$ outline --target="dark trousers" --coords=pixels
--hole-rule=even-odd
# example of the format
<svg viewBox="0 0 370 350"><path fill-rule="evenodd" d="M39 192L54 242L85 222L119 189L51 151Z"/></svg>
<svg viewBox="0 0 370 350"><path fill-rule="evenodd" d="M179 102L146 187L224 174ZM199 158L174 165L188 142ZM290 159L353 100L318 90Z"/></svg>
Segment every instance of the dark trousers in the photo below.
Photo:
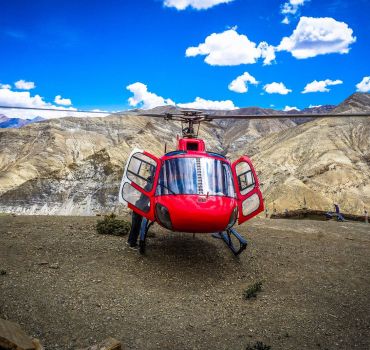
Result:
<svg viewBox="0 0 370 350"><path fill-rule="evenodd" d="M137 244L138 237L140 233L140 229L143 218L142 216L133 211L132 214L132 222L131 229L129 234L128 243L132 246Z"/></svg>

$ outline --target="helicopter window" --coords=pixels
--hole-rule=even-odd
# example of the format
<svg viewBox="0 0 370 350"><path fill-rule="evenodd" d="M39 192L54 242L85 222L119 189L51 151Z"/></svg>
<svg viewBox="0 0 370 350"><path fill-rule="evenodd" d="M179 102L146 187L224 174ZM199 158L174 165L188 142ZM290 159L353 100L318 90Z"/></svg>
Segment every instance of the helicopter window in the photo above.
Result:
<svg viewBox="0 0 370 350"><path fill-rule="evenodd" d="M135 183L146 191L150 191L152 189L154 176L156 167L156 162L151 158L141 153L136 153L131 157L129 165L127 171L127 175L128 179Z"/></svg>
<svg viewBox="0 0 370 350"><path fill-rule="evenodd" d="M255 193L248 198L243 201L242 206L242 212L244 216L250 215L250 214L254 212L258 209L260 205L260 201L259 196Z"/></svg>
<svg viewBox="0 0 370 350"><path fill-rule="evenodd" d="M240 192L243 196L252 190L253 190L255 184L255 180L250 165L246 162L241 162L236 165L236 171Z"/></svg>
<svg viewBox="0 0 370 350"><path fill-rule="evenodd" d="M129 183L125 183L122 189L122 196L124 200L133 205L144 212L148 212L150 208L150 198L135 188L130 184Z"/></svg>
<svg viewBox="0 0 370 350"><path fill-rule="evenodd" d="M201 161L202 185L203 185L203 194L216 195L226 196L235 197L230 166L226 163L219 160L208 158L202 158Z"/></svg>
<svg viewBox="0 0 370 350"><path fill-rule="evenodd" d="M229 164L221 161L210 158L187 158L177 158L166 160L163 165L159 177L158 186L155 195L182 194L204 194L235 197L231 171Z"/></svg>
<svg viewBox="0 0 370 350"><path fill-rule="evenodd" d="M187 145L187 150L196 151L198 151L198 143L192 142L188 142Z"/></svg>
<svg viewBox="0 0 370 350"><path fill-rule="evenodd" d="M197 175L196 162L195 158L176 158L174 159L166 160L162 166L159 178L157 190L156 195L178 194L197 194Z"/></svg>

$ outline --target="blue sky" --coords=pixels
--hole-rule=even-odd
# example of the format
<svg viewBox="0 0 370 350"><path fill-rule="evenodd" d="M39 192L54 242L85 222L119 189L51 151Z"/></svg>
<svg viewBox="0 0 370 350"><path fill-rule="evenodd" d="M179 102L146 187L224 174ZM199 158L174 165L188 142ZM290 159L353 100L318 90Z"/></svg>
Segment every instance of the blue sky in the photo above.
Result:
<svg viewBox="0 0 370 350"><path fill-rule="evenodd" d="M370 0L334 0L272 0L165 0L126 0L85 1L13 0L1 1L0 22L0 104L31 106L57 106L64 108L119 110L143 106L148 107L163 103L174 103L191 107L212 106L216 108L256 106L282 109L289 105L303 108L311 105L336 104L357 90L368 92L370 82L365 78L370 76L369 54L370 50ZM231 84L240 75L247 80L246 89L242 78ZM302 93L306 85L313 82L306 90L313 92ZM198 104L187 104L195 101L198 96Z"/></svg>

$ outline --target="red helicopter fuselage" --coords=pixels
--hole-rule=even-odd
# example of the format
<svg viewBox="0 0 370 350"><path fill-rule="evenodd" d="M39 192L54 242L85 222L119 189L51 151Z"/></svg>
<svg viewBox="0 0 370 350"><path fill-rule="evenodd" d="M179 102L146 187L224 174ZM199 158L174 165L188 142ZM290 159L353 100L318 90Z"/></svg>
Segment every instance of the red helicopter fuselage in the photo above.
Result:
<svg viewBox="0 0 370 350"><path fill-rule="evenodd" d="M159 179L160 182L165 171L167 179L170 175L163 169L170 169L171 164L179 164L184 163L179 168L181 173L183 167L188 167L182 171L189 173L175 174L174 176L182 176L187 177L179 184L184 183L188 189L177 191L177 195L168 191L163 191L159 186L155 200L156 205L160 204L167 208L171 218L172 230L176 231L191 232L216 232L225 230L228 225L233 226L237 218L237 202L231 170L231 164L226 158L221 155L205 152L203 140L190 139L180 140L179 146L180 150L167 154L160 158L163 167ZM189 141L198 146L198 150L186 150ZM206 179L211 180L211 183L204 184ZM156 213L157 221L160 214ZM209 167L208 172L206 168L207 164ZM175 186L176 190L181 186Z"/></svg>
<svg viewBox="0 0 370 350"><path fill-rule="evenodd" d="M176 151L170 152L159 158L140 150L134 150L130 156L126 166L120 190L120 201L128 203L129 208L151 221L157 222L162 226L173 231L200 233L220 232L231 228L238 218L239 224L252 218L263 210L263 202L256 173L249 158L243 157L231 164L223 155L206 151L204 141L200 139L190 138L184 138L178 140L178 147Z"/></svg>

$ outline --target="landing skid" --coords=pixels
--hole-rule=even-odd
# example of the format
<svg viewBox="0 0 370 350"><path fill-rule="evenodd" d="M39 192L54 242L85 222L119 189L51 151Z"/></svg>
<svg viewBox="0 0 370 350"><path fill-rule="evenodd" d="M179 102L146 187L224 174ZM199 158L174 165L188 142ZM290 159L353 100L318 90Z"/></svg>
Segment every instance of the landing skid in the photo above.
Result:
<svg viewBox="0 0 370 350"><path fill-rule="evenodd" d="M212 234L212 238L222 239L230 250L232 251L235 256L237 256L243 251L246 249L248 243L246 239L240 235L237 231L231 228L224 231ZM233 236L238 240L239 246L240 247L235 247L234 243L232 240L232 236Z"/></svg>
<svg viewBox="0 0 370 350"><path fill-rule="evenodd" d="M140 228L140 232L139 249L140 254L145 254L146 246L146 239L149 228L154 224L154 220L153 222L149 222L146 218L143 218L142 223Z"/></svg>

